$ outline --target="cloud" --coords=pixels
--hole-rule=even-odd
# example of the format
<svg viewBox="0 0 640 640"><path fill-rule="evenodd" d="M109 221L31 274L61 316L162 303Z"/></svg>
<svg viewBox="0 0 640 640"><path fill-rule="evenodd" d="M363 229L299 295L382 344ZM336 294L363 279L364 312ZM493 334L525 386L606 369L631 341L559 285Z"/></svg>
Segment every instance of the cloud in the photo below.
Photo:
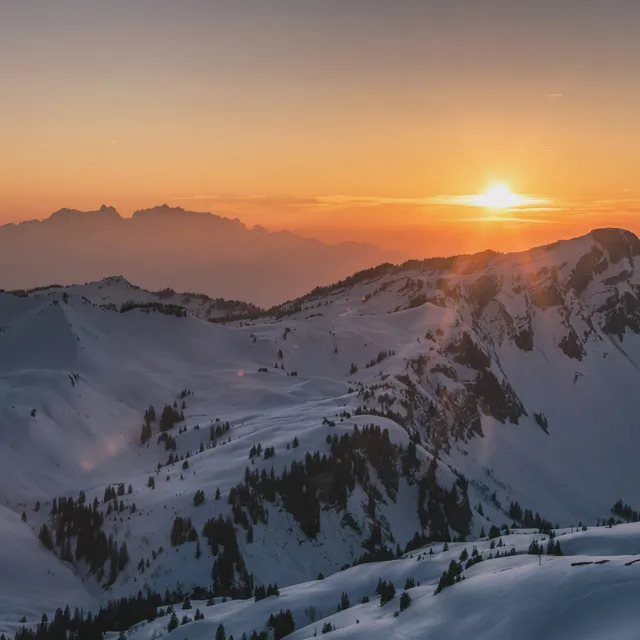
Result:
<svg viewBox="0 0 640 640"><path fill-rule="evenodd" d="M479 194L470 194L468 195L444 195L436 196L430 199L431 205L438 205L483 208L489 208L485 202L486 196ZM547 208L550 201L546 199L524 194L512 194L513 203L509 202L510 206L504 207L504 210L518 210L522 209L531 210L537 210L541 208Z"/></svg>
<svg viewBox="0 0 640 640"><path fill-rule="evenodd" d="M259 194L238 195L202 194L174 196L171 200L183 202L185 207L241 219L246 223L275 225L287 228L303 224L341 224L346 221L359 224L366 220L373 224L389 224L393 221L402 220L407 224L475 222L500 222L515 225L532 225L571 224L578 221L587 222L591 216L597 225L603 225L603 216L611 216L613 224L619 225L618 220L635 218L640 211L640 199L627 197L595 200L540 197L531 195L522 195L517 205L494 210L479 204L478 195L441 195L421 197L402 197L334 194L315 196L279 196Z"/></svg>
<svg viewBox="0 0 640 640"><path fill-rule="evenodd" d="M364 206L376 206L394 204L398 204L420 206L425 206L433 203L433 198L425 197L417 198L395 197L363 196L332 195L328 196L320 196L315 198L315 201L321 204L325 204L351 206L357 205Z"/></svg>
<svg viewBox="0 0 640 640"><path fill-rule="evenodd" d="M563 97L563 94L561 93L548 93L544 95L548 98L554 99L558 98Z"/></svg>
<svg viewBox="0 0 640 640"><path fill-rule="evenodd" d="M495 215L489 215L487 216L480 216L480 217L464 219L459 221L472 222L495 222L504 223L509 222L514 223L537 224L553 224L559 221L552 219L529 218Z"/></svg>

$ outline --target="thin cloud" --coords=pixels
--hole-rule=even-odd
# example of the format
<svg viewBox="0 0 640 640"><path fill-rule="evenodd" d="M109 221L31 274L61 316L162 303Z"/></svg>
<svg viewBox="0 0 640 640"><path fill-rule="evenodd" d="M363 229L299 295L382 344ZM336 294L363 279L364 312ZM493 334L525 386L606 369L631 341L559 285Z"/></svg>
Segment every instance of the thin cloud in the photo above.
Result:
<svg viewBox="0 0 640 640"><path fill-rule="evenodd" d="M433 199L426 197L420 198L365 196L329 195L331 196L321 196L314 199L321 204L358 206L374 206L394 204L399 204L419 206L423 206L433 204Z"/></svg>
<svg viewBox="0 0 640 640"><path fill-rule="evenodd" d="M468 195L445 195L437 196L431 199L431 204L436 205L472 207L477 208L488 208L481 201L482 195L474 194ZM522 194L515 194L515 198L519 200L520 203L508 208L508 210L516 210L523 209L532 210L544 207L549 204L549 200L528 195Z"/></svg>
<svg viewBox="0 0 640 640"><path fill-rule="evenodd" d="M170 200L188 203L199 203L209 211L233 213L235 215L272 213L277 210L281 215L288 217L297 213L322 214L349 210L353 211L390 207L416 211L447 209L474 209L486 212L490 208L482 204L478 194L452 195L441 195L422 197L359 196L339 194L303 197L255 194L239 195L217 195L205 193L173 196ZM604 199L584 199L548 198L525 194L517 194L520 201L516 204L500 209L501 213L532 215L530 222L546 220L547 216L564 218L572 216L584 216L603 213L635 213L640 206L640 199L627 197ZM554 217L553 223L560 218ZM198 206L193 204L184 206Z"/></svg>
<svg viewBox="0 0 640 640"><path fill-rule="evenodd" d="M232 196L210 195L197 194L193 195L172 196L170 200L197 201L205 201L209 200L216 201L220 200L223 201L235 201L256 200L267 199L267 196L250 194L242 196Z"/></svg>
<svg viewBox="0 0 640 640"><path fill-rule="evenodd" d="M563 97L564 94L562 93L549 93L545 94L547 98L555 99L558 98Z"/></svg>
<svg viewBox="0 0 640 640"><path fill-rule="evenodd" d="M515 223L538 224L555 224L559 222L558 220L550 219L528 218L515 217L511 216L489 215L491 216L483 216L475 218L470 218L463 221L472 222L496 222L501 223L508 222Z"/></svg>

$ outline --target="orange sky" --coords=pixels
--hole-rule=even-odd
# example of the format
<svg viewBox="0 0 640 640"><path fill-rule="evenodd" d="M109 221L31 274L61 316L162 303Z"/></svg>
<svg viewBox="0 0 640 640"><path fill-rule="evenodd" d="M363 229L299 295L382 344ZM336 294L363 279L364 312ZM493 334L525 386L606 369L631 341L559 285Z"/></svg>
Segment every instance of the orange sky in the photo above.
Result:
<svg viewBox="0 0 640 640"><path fill-rule="evenodd" d="M43 217L62 206L94 209L107 202L124 214L161 203L230 215L272 229L287 228L329 240L364 239L417 252L453 253L468 247L510 249L573 235L597 226L623 226L639 232L640 190L640 47L632 25L640 24L640 4L616 0L595 8L577 0L542 0L532 6L498 0L436 2L405 0L390 4L376 0L343 2L214 2L110 2L97 9L77 0L31 1L0 6L0 75L3 79L0 125L0 223ZM515 191L546 199L549 206L516 213L510 221L477 222L484 210L436 203L449 197L482 192L493 182L505 182Z"/></svg>

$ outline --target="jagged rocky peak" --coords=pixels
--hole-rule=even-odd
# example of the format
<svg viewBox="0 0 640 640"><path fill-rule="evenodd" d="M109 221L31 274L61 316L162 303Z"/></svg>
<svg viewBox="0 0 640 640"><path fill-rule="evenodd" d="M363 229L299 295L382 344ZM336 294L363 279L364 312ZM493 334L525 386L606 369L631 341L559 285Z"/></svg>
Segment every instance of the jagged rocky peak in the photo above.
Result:
<svg viewBox="0 0 640 640"><path fill-rule="evenodd" d="M59 221L72 222L97 221L121 221L122 219L119 213L114 207L103 204L98 210L93 210L87 211L65 208L60 209L52 214L48 219L53 222L61 222Z"/></svg>
<svg viewBox="0 0 640 640"><path fill-rule="evenodd" d="M196 221L206 223L213 223L231 225L244 228L244 224L236 218L231 219L208 212L203 212L187 210L181 207L173 207L167 204L163 204L152 208L135 211L132 217L132 222L142 222L146 221L163 222L192 222Z"/></svg>

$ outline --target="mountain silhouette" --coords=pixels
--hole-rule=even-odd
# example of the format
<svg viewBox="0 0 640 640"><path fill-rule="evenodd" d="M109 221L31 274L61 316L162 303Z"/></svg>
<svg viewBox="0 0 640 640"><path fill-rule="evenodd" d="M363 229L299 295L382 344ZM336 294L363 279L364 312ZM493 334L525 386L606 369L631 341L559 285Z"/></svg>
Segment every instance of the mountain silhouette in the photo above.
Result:
<svg viewBox="0 0 640 640"><path fill-rule="evenodd" d="M148 289L171 287L177 290L201 291L212 296L246 300L261 305L270 305L303 294L316 286L331 283L361 269L387 261L397 261L401 256L369 244L353 242L327 244L286 231L270 232L259 226L249 228L239 220L164 205L135 212L131 218L122 218L115 208L104 205L96 211L81 211L63 208L43 220L34 220L0 226L0 289L30 288L53 282L64 285L95 280L118 273Z"/></svg>

